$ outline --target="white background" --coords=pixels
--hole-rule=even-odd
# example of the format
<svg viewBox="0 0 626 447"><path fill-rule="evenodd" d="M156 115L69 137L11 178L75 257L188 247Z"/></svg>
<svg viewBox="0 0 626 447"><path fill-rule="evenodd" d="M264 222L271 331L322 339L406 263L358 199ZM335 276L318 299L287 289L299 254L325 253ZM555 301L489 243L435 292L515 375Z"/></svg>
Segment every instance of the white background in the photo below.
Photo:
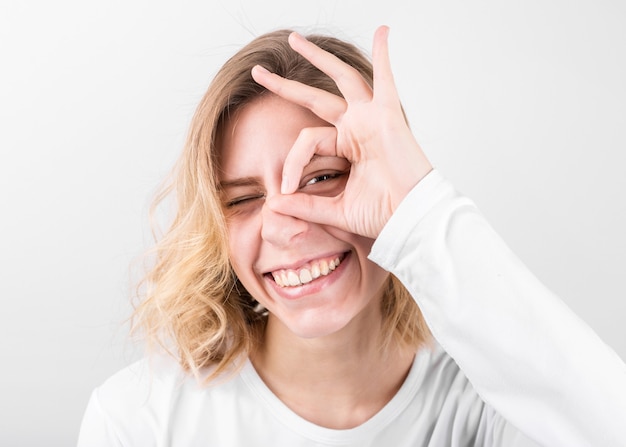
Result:
<svg viewBox="0 0 626 447"><path fill-rule="evenodd" d="M2 0L0 7L0 267L0 446L73 445L90 390L141 353L127 337L128 302L136 276L128 266L150 243L147 214L150 197L180 151L192 112L218 67L243 44L258 34L281 27L328 31L369 49L374 28L382 22L391 26L392 60L400 92L414 131L435 165L479 206L522 259L625 359L626 351L624 320L626 316L626 174L626 3L616 0L538 1L393 1L335 0L304 2L269 0L151 2L25 1Z"/></svg>

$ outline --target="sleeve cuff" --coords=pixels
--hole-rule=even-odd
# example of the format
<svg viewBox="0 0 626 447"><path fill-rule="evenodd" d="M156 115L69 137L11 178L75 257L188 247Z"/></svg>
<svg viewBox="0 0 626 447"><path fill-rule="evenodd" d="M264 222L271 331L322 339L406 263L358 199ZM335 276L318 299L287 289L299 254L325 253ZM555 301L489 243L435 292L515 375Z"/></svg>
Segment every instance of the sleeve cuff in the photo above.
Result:
<svg viewBox="0 0 626 447"><path fill-rule="evenodd" d="M430 210L447 197L454 193L452 186L437 169L433 169L410 191L400 204L384 227L373 245L368 258L382 267L389 270L409 237L413 229Z"/></svg>

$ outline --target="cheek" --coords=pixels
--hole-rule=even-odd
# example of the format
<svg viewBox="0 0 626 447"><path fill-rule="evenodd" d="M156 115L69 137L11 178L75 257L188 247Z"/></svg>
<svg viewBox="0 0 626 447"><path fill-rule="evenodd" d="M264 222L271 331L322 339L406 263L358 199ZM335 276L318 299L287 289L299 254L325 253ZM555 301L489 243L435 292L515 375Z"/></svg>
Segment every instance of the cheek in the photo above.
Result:
<svg viewBox="0 0 626 447"><path fill-rule="evenodd" d="M246 286L245 282L255 274L253 268L255 259L255 255L258 251L258 243L259 235L251 227L243 222L234 222L228 224L229 251L229 256L231 264L237 276Z"/></svg>
<svg viewBox="0 0 626 447"><path fill-rule="evenodd" d="M367 258L375 240L351 234L347 236L357 253L361 271L362 271L365 287L369 290L373 290L378 291L386 282L390 274L379 266L371 261Z"/></svg>
<svg viewBox="0 0 626 447"><path fill-rule="evenodd" d="M372 239L346 232L331 226L326 226L325 228L326 232L335 238L341 240L348 242L355 250L359 258L362 268L366 268L369 264L373 264L367 258L374 243L374 239Z"/></svg>

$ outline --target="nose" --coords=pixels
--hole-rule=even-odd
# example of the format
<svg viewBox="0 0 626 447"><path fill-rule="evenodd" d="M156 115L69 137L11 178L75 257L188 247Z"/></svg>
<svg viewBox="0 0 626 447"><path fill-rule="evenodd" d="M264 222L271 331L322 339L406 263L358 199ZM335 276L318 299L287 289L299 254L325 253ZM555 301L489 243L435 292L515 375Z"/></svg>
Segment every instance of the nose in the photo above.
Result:
<svg viewBox="0 0 626 447"><path fill-rule="evenodd" d="M301 220L295 217L274 212L265 203L262 208L262 226L261 235L264 240L278 247L285 247L292 243L297 237L307 232L309 228L309 222Z"/></svg>

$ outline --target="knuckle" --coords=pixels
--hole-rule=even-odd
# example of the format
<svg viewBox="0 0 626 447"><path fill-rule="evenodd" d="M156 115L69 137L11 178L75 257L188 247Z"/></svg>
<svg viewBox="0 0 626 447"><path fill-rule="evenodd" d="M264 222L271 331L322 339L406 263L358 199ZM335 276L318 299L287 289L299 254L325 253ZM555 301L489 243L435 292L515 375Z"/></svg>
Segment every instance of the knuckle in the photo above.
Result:
<svg viewBox="0 0 626 447"><path fill-rule="evenodd" d="M308 127L304 127L306 128L301 129L299 136L304 141L308 141L314 138L316 133L315 129Z"/></svg>
<svg viewBox="0 0 626 447"><path fill-rule="evenodd" d="M316 107L318 103L318 98L313 94L308 94L304 96L303 96L301 100L301 105L306 108L310 110L315 110Z"/></svg>

